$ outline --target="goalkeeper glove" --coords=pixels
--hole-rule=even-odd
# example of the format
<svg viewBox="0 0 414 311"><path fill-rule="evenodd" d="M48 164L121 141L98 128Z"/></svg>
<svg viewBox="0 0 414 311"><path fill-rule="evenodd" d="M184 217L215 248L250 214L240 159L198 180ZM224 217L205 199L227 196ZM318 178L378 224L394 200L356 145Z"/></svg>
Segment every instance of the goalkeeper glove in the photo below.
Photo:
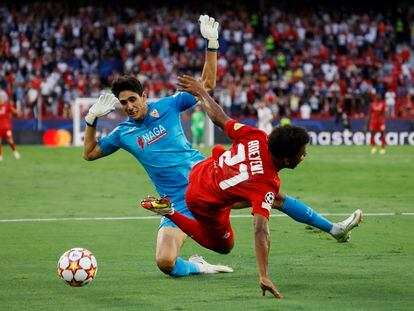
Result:
<svg viewBox="0 0 414 311"><path fill-rule="evenodd" d="M92 105L87 114L85 117L85 122L86 120L87 125L94 127L96 126L97 119L102 116L106 115L115 110L115 104L119 102L118 100L113 94L107 93L108 94L101 95L96 103Z"/></svg>
<svg viewBox="0 0 414 311"><path fill-rule="evenodd" d="M212 17L207 16L209 15L200 15L199 20L200 27L200 31L202 35L207 41L207 48L208 50L217 51L219 47L218 36L218 31L219 23Z"/></svg>

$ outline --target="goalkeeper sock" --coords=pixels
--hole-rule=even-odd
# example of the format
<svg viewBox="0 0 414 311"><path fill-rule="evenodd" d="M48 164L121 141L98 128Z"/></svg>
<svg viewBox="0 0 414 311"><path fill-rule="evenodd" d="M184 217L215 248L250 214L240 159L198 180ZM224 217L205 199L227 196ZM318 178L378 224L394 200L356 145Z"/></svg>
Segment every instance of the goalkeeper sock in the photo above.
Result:
<svg viewBox="0 0 414 311"><path fill-rule="evenodd" d="M298 222L305 223L329 233L333 227L333 223L328 220L316 212L305 204L291 197L286 196L284 203L279 211L281 211L289 216Z"/></svg>
<svg viewBox="0 0 414 311"><path fill-rule="evenodd" d="M185 260L180 257L178 257L176 261L175 265L173 269L169 275L174 277L178 277L187 276L191 274L198 274L200 271L197 265L188 261Z"/></svg>

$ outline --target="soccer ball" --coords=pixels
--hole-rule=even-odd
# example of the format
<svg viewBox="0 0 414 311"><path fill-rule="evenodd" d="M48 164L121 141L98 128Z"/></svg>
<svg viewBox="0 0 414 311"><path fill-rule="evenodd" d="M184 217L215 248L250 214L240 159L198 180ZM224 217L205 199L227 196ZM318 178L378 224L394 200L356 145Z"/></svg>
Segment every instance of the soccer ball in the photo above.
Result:
<svg viewBox="0 0 414 311"><path fill-rule="evenodd" d="M97 262L93 253L86 249L82 248L72 248L64 253L60 258L58 264L57 268L58 276L64 281L71 286L77 287L86 285L92 282L96 274L98 269Z"/></svg>

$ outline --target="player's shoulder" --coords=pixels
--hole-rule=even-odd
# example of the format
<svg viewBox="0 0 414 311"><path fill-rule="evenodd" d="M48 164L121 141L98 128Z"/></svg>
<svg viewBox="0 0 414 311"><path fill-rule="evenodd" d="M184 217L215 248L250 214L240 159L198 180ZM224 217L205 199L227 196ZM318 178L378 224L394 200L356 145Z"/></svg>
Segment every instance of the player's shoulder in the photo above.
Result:
<svg viewBox="0 0 414 311"><path fill-rule="evenodd" d="M191 94L187 92L177 92L173 94L172 95L160 98L157 99L152 102L154 104L162 103L172 101L177 101L184 97L189 97L193 98L195 97Z"/></svg>
<svg viewBox="0 0 414 311"><path fill-rule="evenodd" d="M134 123L133 119L130 117L125 118L124 120L119 123L117 127L121 128L123 127L127 127Z"/></svg>
<svg viewBox="0 0 414 311"><path fill-rule="evenodd" d="M154 107L158 107L159 109L167 111L168 110L174 110L178 112L185 110L194 105L197 101L197 100L192 94L185 92L176 92L176 93L172 95L158 100L153 103Z"/></svg>
<svg viewBox="0 0 414 311"><path fill-rule="evenodd" d="M137 125L129 118L127 118L127 119L121 122L112 130L111 134L117 133L121 133L128 130L132 127L136 127Z"/></svg>
<svg viewBox="0 0 414 311"><path fill-rule="evenodd" d="M162 104L165 104L167 102L174 101L173 96L165 96L167 97L158 98L152 101L147 105L150 106L154 106Z"/></svg>
<svg viewBox="0 0 414 311"><path fill-rule="evenodd" d="M263 131L259 129L256 127L241 123L235 120L230 120L226 125L226 132L233 132L235 135L237 132L242 136L256 137L260 138L267 139L267 134Z"/></svg>
<svg viewBox="0 0 414 311"><path fill-rule="evenodd" d="M190 98L196 98L191 93L180 91L179 91L175 93L170 97L172 97L178 100L179 99L183 97Z"/></svg>
<svg viewBox="0 0 414 311"><path fill-rule="evenodd" d="M158 118L167 114L168 115L175 111L174 106L175 108L175 103L171 96L167 96L169 97L165 97L157 99L153 101L148 104L148 115L154 117L154 118Z"/></svg>
<svg viewBox="0 0 414 311"><path fill-rule="evenodd" d="M148 106L150 109L153 108L162 109L162 108L166 109L175 105L180 99L178 96L179 93L175 93L174 95L164 97L156 99L149 103Z"/></svg>
<svg viewBox="0 0 414 311"><path fill-rule="evenodd" d="M118 126L117 126L110 132L106 135L102 135L104 136L109 137L118 137L122 131L122 127L120 123Z"/></svg>

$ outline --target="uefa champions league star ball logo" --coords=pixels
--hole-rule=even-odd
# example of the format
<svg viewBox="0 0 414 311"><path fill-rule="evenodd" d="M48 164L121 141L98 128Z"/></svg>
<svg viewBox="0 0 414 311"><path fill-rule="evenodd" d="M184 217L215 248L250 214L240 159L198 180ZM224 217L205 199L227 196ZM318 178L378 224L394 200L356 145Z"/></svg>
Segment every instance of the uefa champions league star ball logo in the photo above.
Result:
<svg viewBox="0 0 414 311"><path fill-rule="evenodd" d="M267 194L266 192L265 198L265 202L269 204L270 205L272 205L274 201L275 197L274 193L272 192L268 192Z"/></svg>

